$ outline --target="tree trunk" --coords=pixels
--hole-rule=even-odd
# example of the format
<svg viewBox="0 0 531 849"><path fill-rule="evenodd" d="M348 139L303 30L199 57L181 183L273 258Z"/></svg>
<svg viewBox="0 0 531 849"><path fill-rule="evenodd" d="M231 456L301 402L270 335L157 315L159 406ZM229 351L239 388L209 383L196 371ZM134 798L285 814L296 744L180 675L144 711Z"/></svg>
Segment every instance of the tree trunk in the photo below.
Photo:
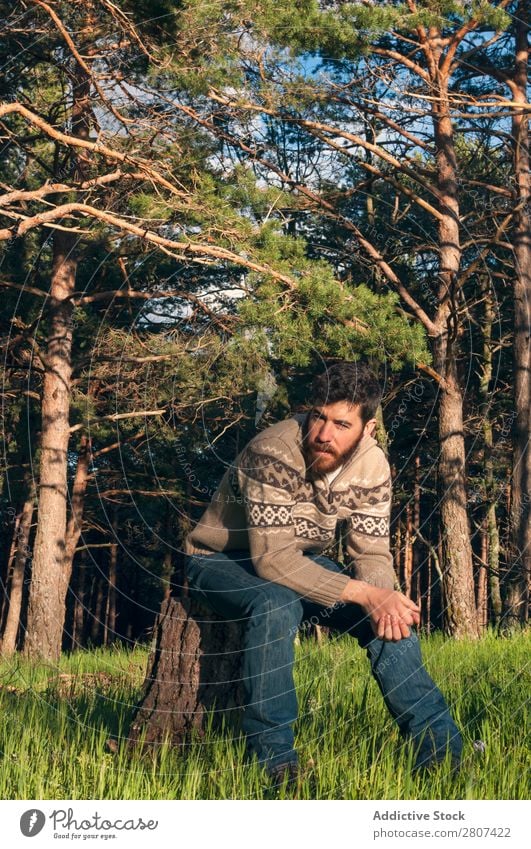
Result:
<svg viewBox="0 0 531 849"><path fill-rule="evenodd" d="M527 621L529 600L529 584L531 573L531 307L531 186L529 144L529 118L525 109L514 109L512 123L512 131L518 208L514 238L515 276L514 311L514 393L516 417L513 450L511 521L512 560L507 575L504 617L504 627L509 630ZM516 39L516 60L514 78L509 83L515 104L528 105L527 92L529 53L529 23L527 2L519 2L515 17Z"/></svg>
<svg viewBox="0 0 531 849"><path fill-rule="evenodd" d="M484 300L483 347L483 364L480 377L479 392L484 444L483 459L486 517L488 581L493 623L497 626L501 613L501 601L499 575L500 571L499 555L500 545L496 506L497 502L493 460L493 433L490 410L491 406L490 386L492 375L492 329L494 318L493 294L489 279L485 278L482 285L482 292Z"/></svg>
<svg viewBox="0 0 531 849"><path fill-rule="evenodd" d="M38 519L34 553L26 636L24 650L29 657L55 660L60 656L65 615L65 602L71 568L67 546L67 482L71 378L73 294L75 290L77 263L75 256L75 235L56 229L53 239L53 260L49 312L50 328L46 348L42 403L41 451L39 482ZM73 69L72 135L84 139L88 138L91 118L90 79L85 70L76 62ZM71 160L71 167L75 177L82 179L86 176L89 162L84 152L78 152Z"/></svg>
<svg viewBox="0 0 531 849"><path fill-rule="evenodd" d="M423 604L425 626L429 634L432 629L432 611L431 607L432 593L432 549L428 547L427 564L427 587L425 604Z"/></svg>
<svg viewBox="0 0 531 849"><path fill-rule="evenodd" d="M439 475L441 515L442 561L445 606L444 611L445 631L455 637L478 637L470 532L467 509L465 450L463 427L463 409L462 394L456 378L455 367L450 355L445 378L445 387L441 394L439 406L439 434L440 438Z"/></svg>
<svg viewBox="0 0 531 849"><path fill-rule="evenodd" d="M487 533L484 523L480 530L481 547L480 562L477 577L477 600L476 604L477 608L478 625L481 632L488 626L488 603L487 580L488 544Z"/></svg>
<svg viewBox="0 0 531 849"><path fill-rule="evenodd" d="M500 621L502 613L502 601L500 587L500 547L499 532L495 504L490 504L487 516L487 531L488 537L487 541L488 559L488 582L491 610L493 624L497 626Z"/></svg>
<svg viewBox="0 0 531 849"><path fill-rule="evenodd" d="M10 521L14 523L5 571L5 576L1 576L1 585L7 589L2 595L2 600L0 622L0 627L3 633L4 627L9 606L9 597L7 591L12 577L17 550L18 531L21 517L21 512L18 513L12 507L11 510L15 512L10 516Z"/></svg>
<svg viewBox="0 0 531 849"><path fill-rule="evenodd" d="M10 657L15 653L22 606L25 568L27 560L30 554L29 543L36 496L34 481L28 479L29 492L14 530L15 544L15 550L9 590L9 605L0 649L0 653L5 657Z"/></svg>
<svg viewBox="0 0 531 849"><path fill-rule="evenodd" d="M82 435L78 453L75 478L73 483L70 512L66 532L66 547L65 568L68 573L68 580L70 579L75 553L81 534L84 510L85 499L89 475L89 468L91 460L91 441L88 436Z"/></svg>
<svg viewBox="0 0 531 849"><path fill-rule="evenodd" d="M399 514L396 524L395 547L395 556L396 570L399 577L401 591L403 592L405 587L404 574L402 566L402 522Z"/></svg>
<svg viewBox="0 0 531 849"><path fill-rule="evenodd" d="M412 508L411 503L409 500L406 505L406 520L405 543L404 566L404 571L405 595L411 599L412 581L412 568L413 564L412 549L412 537L413 533L412 518Z"/></svg>
<svg viewBox="0 0 531 849"><path fill-rule="evenodd" d="M438 476L440 488L440 499L445 607L444 614L445 631L456 637L478 637L474 590L472 552L467 507L464 428L463 423L463 399L457 371L457 348L459 333L459 321L457 305L457 283L461 260L457 168L457 163L448 96L448 79L440 73L438 49L433 48L434 82L437 94L433 106L433 119L441 218L439 222L439 250L440 260L437 316L435 323L437 335L434 339L434 362L441 379L439 405L439 459Z"/></svg>
<svg viewBox="0 0 531 849"><path fill-rule="evenodd" d="M161 578L163 589L163 600L167 600L171 597L172 581L174 577L173 549L168 545L165 551L163 559L163 568ZM174 537L172 523L172 513L169 507L169 502L166 506L165 528L166 540L170 540ZM179 568L179 574L175 583L183 585L182 575L184 575L184 568ZM184 594L181 586L179 595ZM182 565L184 567L184 556ZM182 552L179 552L182 557Z"/></svg>
<svg viewBox="0 0 531 849"><path fill-rule="evenodd" d="M214 726L227 722L230 728L238 725L243 699L241 680L241 651L242 625L235 622L228 622L203 609L187 598L177 600L170 598L163 602L157 622L141 700L129 731L129 744L148 746L160 744L166 741L175 746L182 745L194 732L201 735L206 712L215 709Z"/></svg>
<svg viewBox="0 0 531 849"><path fill-rule="evenodd" d="M75 289L76 262L72 255L73 240L71 235L57 230L54 235L54 249L50 305L50 331L46 350L42 405L41 453L39 484L38 520L34 551L26 636L24 650L29 657L55 660L60 656L65 610L65 600L68 583L65 579L66 553L67 478L67 456L69 437L69 423L73 303L70 297Z"/></svg>
<svg viewBox="0 0 531 849"><path fill-rule="evenodd" d="M116 593L117 571L118 555L117 526L116 517L114 517L112 527L113 541L110 548L108 581L107 594L104 623L103 644L106 645L116 640Z"/></svg>
<svg viewBox="0 0 531 849"><path fill-rule="evenodd" d="M92 618L90 625L90 639L93 644L97 643L100 634L102 623L102 619L104 608L104 581L98 568L95 574L91 604Z"/></svg>
<svg viewBox="0 0 531 849"><path fill-rule="evenodd" d="M419 604L421 604L422 596L421 569L420 546L420 540L418 536L418 532L421 526L421 498L420 475L420 458L417 454L415 458L415 469L413 507L413 534L412 557L412 578L413 590L412 599Z"/></svg>
<svg viewBox="0 0 531 849"><path fill-rule="evenodd" d="M86 550L82 550L76 569L77 576L72 624L72 642L71 646L72 650L84 646L85 641L84 636L85 603L87 570L87 555Z"/></svg>

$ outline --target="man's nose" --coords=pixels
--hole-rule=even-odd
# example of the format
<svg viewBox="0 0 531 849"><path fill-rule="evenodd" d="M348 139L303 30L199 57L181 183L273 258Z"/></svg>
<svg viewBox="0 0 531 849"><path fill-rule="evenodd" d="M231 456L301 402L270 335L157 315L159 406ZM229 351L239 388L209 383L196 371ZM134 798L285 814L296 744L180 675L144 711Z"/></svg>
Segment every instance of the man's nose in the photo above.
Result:
<svg viewBox="0 0 531 849"><path fill-rule="evenodd" d="M325 443L332 441L333 433L333 428L330 422L325 422L322 426L318 433L318 441Z"/></svg>

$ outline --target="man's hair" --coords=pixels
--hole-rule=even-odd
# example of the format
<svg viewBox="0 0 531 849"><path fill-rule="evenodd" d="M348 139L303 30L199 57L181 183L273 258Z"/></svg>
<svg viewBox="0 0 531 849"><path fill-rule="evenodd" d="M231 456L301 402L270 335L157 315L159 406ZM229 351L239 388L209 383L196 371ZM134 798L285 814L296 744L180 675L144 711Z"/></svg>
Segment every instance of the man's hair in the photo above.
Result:
<svg viewBox="0 0 531 849"><path fill-rule="evenodd" d="M361 418L364 423L374 417L382 397L382 389L377 378L367 365L362 363L342 361L327 367L325 371L314 379L310 400L313 406L323 406L342 401L352 405L359 405Z"/></svg>

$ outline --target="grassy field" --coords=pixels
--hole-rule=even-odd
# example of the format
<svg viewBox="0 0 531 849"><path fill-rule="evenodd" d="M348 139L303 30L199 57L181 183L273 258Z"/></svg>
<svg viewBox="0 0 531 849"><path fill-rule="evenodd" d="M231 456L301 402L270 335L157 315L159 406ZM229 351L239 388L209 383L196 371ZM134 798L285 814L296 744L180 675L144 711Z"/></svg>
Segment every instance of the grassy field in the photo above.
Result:
<svg viewBox="0 0 531 849"><path fill-rule="evenodd" d="M529 713L531 637L524 635L502 640L490 635L478 643L454 642L436 636L422 640L426 665L448 699L465 739L465 762L460 774L453 777L447 763L426 777L411 776L411 751L400 739L370 675L364 653L346 638L321 644L306 640L298 647L297 680L300 708L297 736L304 776L295 792L301 799L529 799L531 778ZM257 766L245 764L243 742L210 731L202 741L182 750L163 747L155 758L131 756L121 747L115 755L107 752L106 739L126 734L144 674L148 649L138 648L131 652L118 649L81 652L63 658L58 668L30 666L17 659L0 663L0 797L4 799L231 799L294 798L294 791L283 789L273 795ZM482 740L486 751L477 751L472 742Z"/></svg>

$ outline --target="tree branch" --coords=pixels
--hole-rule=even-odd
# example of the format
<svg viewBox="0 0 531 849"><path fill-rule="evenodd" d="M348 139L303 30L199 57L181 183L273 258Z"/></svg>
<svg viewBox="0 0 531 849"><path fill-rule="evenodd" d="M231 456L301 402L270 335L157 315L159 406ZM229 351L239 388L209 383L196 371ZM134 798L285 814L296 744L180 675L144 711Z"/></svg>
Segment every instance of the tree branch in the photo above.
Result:
<svg viewBox="0 0 531 849"><path fill-rule="evenodd" d="M0 104L0 118L14 113L20 115L32 124L40 129L51 138L67 146L83 148L116 162L128 163L141 170L145 177L162 186L178 197L187 197L187 193L177 188L147 163L129 154L114 150L101 142L94 142L64 133L56 129L38 115L34 113L18 102Z"/></svg>
<svg viewBox="0 0 531 849"><path fill-rule="evenodd" d="M158 417L167 413L167 408L159 410L148 410L117 414L111 414L100 417L95 420L93 424L95 426L102 421L116 421L141 417ZM69 430L70 434L81 430L86 427L86 423L79 423L70 427Z"/></svg>
<svg viewBox="0 0 531 849"><path fill-rule="evenodd" d="M228 262L271 277L285 284L291 289L296 289L296 281L292 278L275 270L270 267L253 261L222 247L210 246L190 241L178 241L165 238L148 229L142 228L116 215L85 204L69 203L40 213L21 222L15 230L8 228L0 229L0 240L5 240L24 235L28 231L58 218L70 217L77 213L98 219L114 227L132 234L171 252L180 251L179 259L201 256ZM170 255L176 256L174 252Z"/></svg>

